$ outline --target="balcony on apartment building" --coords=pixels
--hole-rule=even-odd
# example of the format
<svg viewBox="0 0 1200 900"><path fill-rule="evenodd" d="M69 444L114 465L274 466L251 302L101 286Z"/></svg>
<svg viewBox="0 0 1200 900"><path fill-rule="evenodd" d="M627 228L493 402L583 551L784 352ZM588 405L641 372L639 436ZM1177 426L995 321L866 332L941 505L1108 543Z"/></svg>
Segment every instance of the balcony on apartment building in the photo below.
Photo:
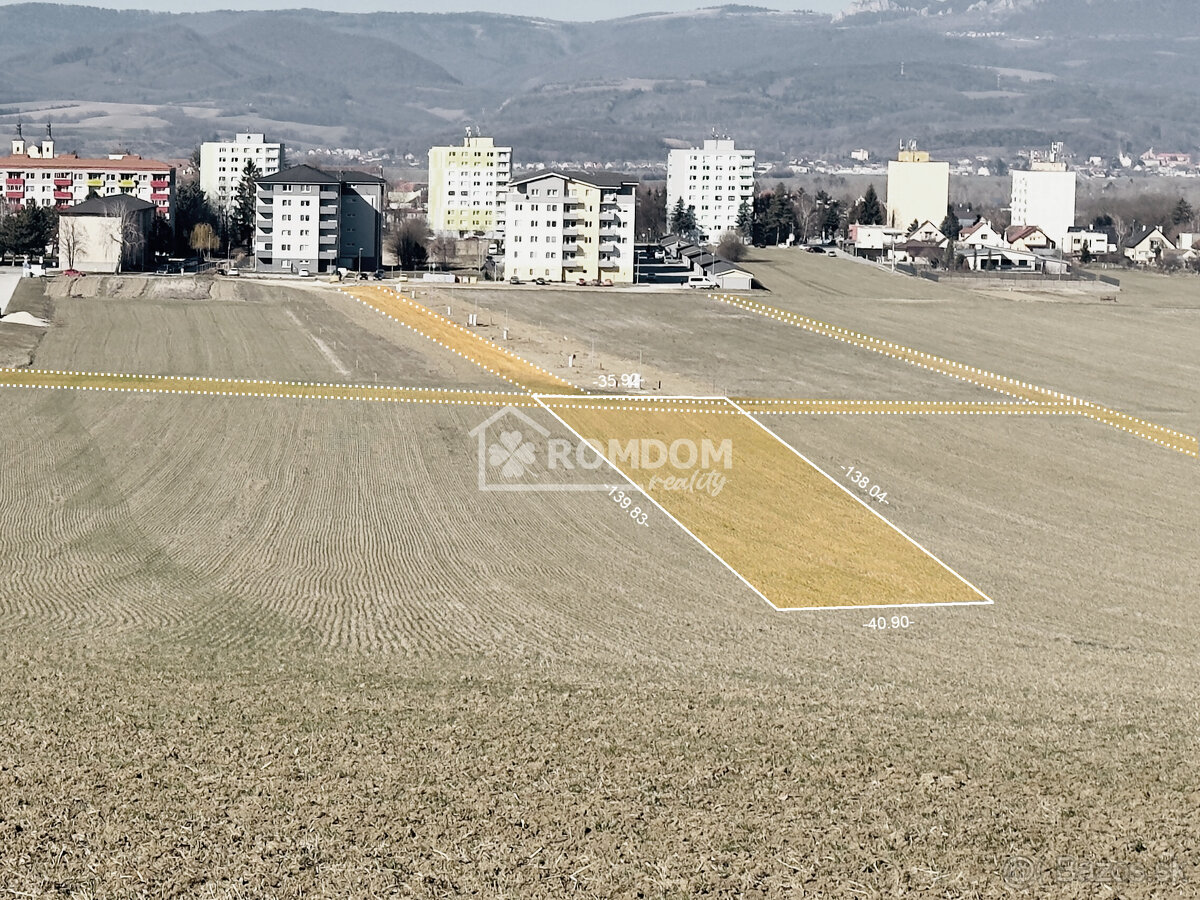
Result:
<svg viewBox="0 0 1200 900"><path fill-rule="evenodd" d="M73 199L73 193L68 190L59 190L57 189L53 191L53 198L57 201L68 201Z"/></svg>
<svg viewBox="0 0 1200 900"><path fill-rule="evenodd" d="M158 177L156 177L151 179L151 188L159 190L168 189L170 185L169 179Z"/></svg>
<svg viewBox="0 0 1200 900"><path fill-rule="evenodd" d="M68 177L66 178L54 178L53 181L54 186L60 188L72 186L74 180Z"/></svg>
<svg viewBox="0 0 1200 900"><path fill-rule="evenodd" d="M150 199L155 202L160 202L165 203L170 201L170 194L163 192L151 192Z"/></svg>
<svg viewBox="0 0 1200 900"><path fill-rule="evenodd" d="M338 213L338 208L337 204L322 204L319 208L318 212L321 217L331 216L336 217Z"/></svg>
<svg viewBox="0 0 1200 900"><path fill-rule="evenodd" d="M319 191L319 200L324 201L330 200L337 201L340 197L340 191L336 190L323 189Z"/></svg>

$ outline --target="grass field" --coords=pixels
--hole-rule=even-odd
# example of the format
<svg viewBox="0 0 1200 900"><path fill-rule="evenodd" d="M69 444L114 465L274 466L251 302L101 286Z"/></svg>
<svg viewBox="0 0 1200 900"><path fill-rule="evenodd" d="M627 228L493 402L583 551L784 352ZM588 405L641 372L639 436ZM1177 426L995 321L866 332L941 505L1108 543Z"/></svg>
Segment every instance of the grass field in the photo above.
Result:
<svg viewBox="0 0 1200 900"><path fill-rule="evenodd" d="M851 402L1009 401L991 391L694 295L422 287L419 302L461 324L478 303L493 343L506 316L514 353L584 389L601 373L656 370L666 392L738 397L837 400L846 411L761 414L761 421L828 473L851 463L888 493L887 517L996 601L990 606L915 608L908 628L868 629L863 609L780 615L656 508L640 526L605 493L479 492L473 431L494 408L486 406L4 387L0 451L0 692L0 887L14 897L845 897L1189 897L1200 879L1195 746L1199 488L1196 460L1078 415L858 414ZM513 393L510 382L331 288L129 278L51 284L46 297L23 285L13 305L54 319L49 331L0 337L38 369ZM1194 435L1197 318L1190 282L1126 282L1117 306L966 294L835 260L769 250L753 263L777 308L1088 400ZM771 511L802 502L764 471L755 496ZM548 409L521 408L552 438L572 438ZM705 433L746 417L698 413L681 418ZM570 421L584 401L561 399L552 410ZM718 500L735 496L740 456Z"/></svg>

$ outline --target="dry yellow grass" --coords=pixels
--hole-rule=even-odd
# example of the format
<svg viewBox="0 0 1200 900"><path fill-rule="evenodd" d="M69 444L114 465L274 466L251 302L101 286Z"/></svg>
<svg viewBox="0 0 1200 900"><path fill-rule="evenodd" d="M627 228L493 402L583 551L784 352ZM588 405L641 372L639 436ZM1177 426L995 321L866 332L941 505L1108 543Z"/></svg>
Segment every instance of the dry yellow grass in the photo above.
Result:
<svg viewBox="0 0 1200 900"><path fill-rule="evenodd" d="M564 393L581 393L580 389L546 370L529 362L422 305L388 288L369 286L342 289L344 293L362 302L498 376L529 392Z"/></svg>
<svg viewBox="0 0 1200 900"><path fill-rule="evenodd" d="M614 409L603 404L575 404L558 402L553 411L600 451L774 605L782 609L795 608L986 602L984 597L794 453L749 416L713 415L710 411ZM628 449L630 442L659 441L668 448L682 440L675 458L656 468L647 468L648 457L623 459L612 443ZM717 452L727 440L730 451L728 458L711 457L706 468L701 448L706 440ZM674 489L663 480L674 477L687 483L697 471L714 472L717 477L700 474L690 490ZM689 445L699 448L697 465L690 465Z"/></svg>

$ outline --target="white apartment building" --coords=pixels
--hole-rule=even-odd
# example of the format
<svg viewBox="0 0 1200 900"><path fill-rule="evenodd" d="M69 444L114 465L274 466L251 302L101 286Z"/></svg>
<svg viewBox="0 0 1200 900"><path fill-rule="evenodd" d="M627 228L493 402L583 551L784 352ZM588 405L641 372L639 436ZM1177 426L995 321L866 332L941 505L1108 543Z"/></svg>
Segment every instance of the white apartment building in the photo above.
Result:
<svg viewBox="0 0 1200 900"><path fill-rule="evenodd" d="M205 142L201 144L200 155L199 184L210 203L217 209L227 208L234 200L241 184L242 174L247 161L252 159L263 178L279 172L283 155L283 143L266 143L264 133L238 133L232 141Z"/></svg>
<svg viewBox="0 0 1200 900"><path fill-rule="evenodd" d="M609 173L560 172L549 170L514 180L510 186L507 215L507 238L505 244L505 276L526 279L542 277L552 281L572 281L580 277L630 283L634 281L634 217L637 178Z"/></svg>
<svg viewBox="0 0 1200 900"><path fill-rule="evenodd" d="M915 222L927 221L941 223L947 214L949 193L949 162L930 161L929 154L910 145L907 149L901 149L897 159L888 161L886 202L887 224L893 227L907 229Z"/></svg>
<svg viewBox="0 0 1200 900"><path fill-rule="evenodd" d="M436 146L429 149L429 195L427 221L432 232L449 232L460 239L479 233L492 240L503 240L506 229L506 203L511 175L511 147L495 147L494 139L467 135L462 146Z"/></svg>
<svg viewBox="0 0 1200 900"><path fill-rule="evenodd" d="M361 172L341 171L337 175L301 164L262 178L256 182L255 264L258 272L297 274L304 269L313 274L332 271L339 267L361 271L373 271L380 265L382 249L382 219L386 182L379 176Z"/></svg>
<svg viewBox="0 0 1200 900"><path fill-rule="evenodd" d="M45 139L41 144L27 143L18 125L17 137L12 140L9 155L0 157L0 169L4 175L4 201L11 207L31 205L56 208L61 211L94 196L130 195L152 204L158 214L168 221L173 218L175 194L175 168L168 163L131 154L117 153L101 158L82 158L74 154L56 154L50 125Z"/></svg>
<svg viewBox="0 0 1200 900"><path fill-rule="evenodd" d="M754 194L755 150L737 150L733 139L705 139L702 148L669 150L667 170L667 204L668 216L682 196L685 207L693 207L700 240L718 241L724 232L736 229L739 209L743 203L752 203Z"/></svg>
<svg viewBox="0 0 1200 900"><path fill-rule="evenodd" d="M1067 170L1063 162L1034 162L1030 171L1012 170L1011 221L1013 225L1037 225L1059 248L1066 248L1070 242L1068 231L1075 224L1076 202L1076 172Z"/></svg>

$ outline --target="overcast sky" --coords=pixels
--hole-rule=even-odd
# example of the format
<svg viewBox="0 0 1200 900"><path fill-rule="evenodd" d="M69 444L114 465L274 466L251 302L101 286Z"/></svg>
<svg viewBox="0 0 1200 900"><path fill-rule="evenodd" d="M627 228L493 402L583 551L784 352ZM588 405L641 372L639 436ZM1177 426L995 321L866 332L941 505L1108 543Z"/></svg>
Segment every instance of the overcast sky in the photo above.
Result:
<svg viewBox="0 0 1200 900"><path fill-rule="evenodd" d="M723 5L711 0L609 0L603 4L581 0L560 0L548 3L543 0L413 0L409 2L388 2L384 0L254 0L248 3L234 3L229 0L113 0L109 2L91 1L76 4L121 9L148 9L177 12L187 12L217 9L263 9L314 8L349 12L394 11L444 12L483 11L545 17L568 20L593 20L599 18L612 18L648 12L688 10L706 6ZM792 0L786 3L743 0L746 4L781 9L808 9L824 12L836 12L848 6L851 0ZM0 0L0 5L10 5L26 0Z"/></svg>

